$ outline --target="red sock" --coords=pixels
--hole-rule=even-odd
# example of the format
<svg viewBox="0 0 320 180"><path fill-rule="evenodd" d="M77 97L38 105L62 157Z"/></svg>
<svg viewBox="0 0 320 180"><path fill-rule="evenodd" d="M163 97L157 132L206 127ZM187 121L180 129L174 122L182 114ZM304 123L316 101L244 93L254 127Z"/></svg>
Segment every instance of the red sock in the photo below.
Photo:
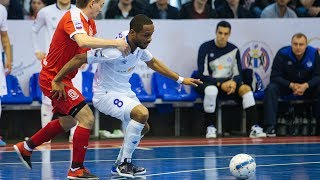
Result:
<svg viewBox="0 0 320 180"><path fill-rule="evenodd" d="M84 127L77 126L77 127L74 133L73 142L73 155L72 166L73 166L77 165L78 167L82 166L84 161L86 152L87 150L90 133L90 129L82 128ZM71 168L75 168L77 167L73 167Z"/></svg>
<svg viewBox="0 0 320 180"><path fill-rule="evenodd" d="M36 147L42 144L43 143L48 141L52 139L59 134L65 132L61 125L60 124L58 119L56 119L47 124L44 128L41 129L35 134L30 138L34 146ZM31 146L30 148L32 148Z"/></svg>

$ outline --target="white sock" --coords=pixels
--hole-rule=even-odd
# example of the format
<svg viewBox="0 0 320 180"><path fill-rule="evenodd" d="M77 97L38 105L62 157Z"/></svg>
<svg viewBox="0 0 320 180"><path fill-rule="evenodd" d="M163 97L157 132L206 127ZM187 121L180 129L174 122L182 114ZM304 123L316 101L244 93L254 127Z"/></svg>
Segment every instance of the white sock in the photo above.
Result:
<svg viewBox="0 0 320 180"><path fill-rule="evenodd" d="M70 137L72 137L72 139L76 128L79 123L78 120L76 124L76 125L70 129Z"/></svg>
<svg viewBox="0 0 320 180"><path fill-rule="evenodd" d="M42 128L46 126L49 122L51 122L53 115L52 111L52 107L53 106L49 105L43 103L41 106L41 122Z"/></svg>
<svg viewBox="0 0 320 180"><path fill-rule="evenodd" d="M120 149L117 159L115 163L118 164L120 163L122 158L123 154L124 143L123 143ZM140 139L140 142L141 140L144 136L143 134Z"/></svg>
<svg viewBox="0 0 320 180"><path fill-rule="evenodd" d="M216 103L217 93L218 95L218 90L216 86L210 85L212 86L207 86L204 91L204 99L203 103L204 111L208 113L212 113L215 112Z"/></svg>
<svg viewBox="0 0 320 180"><path fill-rule="evenodd" d="M243 109L247 109L247 108L255 105L255 100L253 94L253 93L254 92L250 91L248 92L242 96L242 99Z"/></svg>
<svg viewBox="0 0 320 180"><path fill-rule="evenodd" d="M115 163L118 164L122 161L121 160L123 154L123 150L124 142L122 144L119 152ZM126 134L126 129L128 125L131 120L125 121L127 120L123 121L122 122L122 130L124 134L125 137Z"/></svg>
<svg viewBox="0 0 320 180"><path fill-rule="evenodd" d="M141 137L141 133L145 125L133 120L131 120L128 125L126 131L124 139L122 156L121 158L121 162L125 161L123 160L126 159L131 159L134 151L138 145L140 141Z"/></svg>
<svg viewBox="0 0 320 180"><path fill-rule="evenodd" d="M122 121L122 130L124 134L125 134L128 124L131 120L127 120L129 121Z"/></svg>

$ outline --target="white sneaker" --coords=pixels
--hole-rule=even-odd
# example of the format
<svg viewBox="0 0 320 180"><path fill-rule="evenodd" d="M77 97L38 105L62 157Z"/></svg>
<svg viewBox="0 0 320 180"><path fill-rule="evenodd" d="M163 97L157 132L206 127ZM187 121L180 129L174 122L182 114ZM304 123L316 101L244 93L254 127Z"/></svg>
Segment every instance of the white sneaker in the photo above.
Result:
<svg viewBox="0 0 320 180"><path fill-rule="evenodd" d="M123 138L124 136L123 132L119 129L115 129L112 134L114 137L115 138Z"/></svg>
<svg viewBox="0 0 320 180"><path fill-rule="evenodd" d="M213 126L209 126L208 125L207 130L206 138L216 138L217 137L216 132L217 131L215 127Z"/></svg>
<svg viewBox="0 0 320 180"><path fill-rule="evenodd" d="M253 125L251 129L251 131L249 137L251 138L255 138L266 137L266 133L264 133L262 128L261 127L257 125Z"/></svg>
<svg viewBox="0 0 320 180"><path fill-rule="evenodd" d="M112 138L113 136L111 133L111 132L104 130L99 130L99 133L100 139Z"/></svg>

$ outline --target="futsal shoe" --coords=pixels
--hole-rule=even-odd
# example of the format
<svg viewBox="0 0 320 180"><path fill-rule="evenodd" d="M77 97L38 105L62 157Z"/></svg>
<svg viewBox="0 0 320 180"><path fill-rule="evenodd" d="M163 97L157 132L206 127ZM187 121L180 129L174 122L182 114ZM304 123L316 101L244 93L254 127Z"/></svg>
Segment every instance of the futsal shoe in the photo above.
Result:
<svg viewBox="0 0 320 180"><path fill-rule="evenodd" d="M144 175L146 173L146 169L145 168L136 166L132 164L133 165L133 169L134 175ZM118 164L116 163L112 166L111 170L111 174L116 175L118 175L117 168Z"/></svg>
<svg viewBox="0 0 320 180"><path fill-rule="evenodd" d="M213 126L208 126L207 129L206 138L216 138L217 137L216 133L217 129Z"/></svg>
<svg viewBox="0 0 320 180"><path fill-rule="evenodd" d="M264 133L262 128L260 126L256 125L255 125L251 127L251 131L249 137L252 138L258 138L267 137L266 133Z"/></svg>
<svg viewBox="0 0 320 180"><path fill-rule="evenodd" d="M85 179L94 180L99 179L99 177L95 175L90 173L88 169L84 168L74 168L76 169L70 168L68 174L67 178L70 179Z"/></svg>
<svg viewBox="0 0 320 180"><path fill-rule="evenodd" d="M130 178L134 178L133 163L132 165L131 160L129 163L126 157L124 160L124 162L123 162L117 166L116 170L117 170L119 176Z"/></svg>
<svg viewBox="0 0 320 180"><path fill-rule="evenodd" d="M13 147L18 156L23 164L30 170L32 169L31 161L31 157L32 151L29 151L24 148L24 142L20 142L13 146Z"/></svg>
<svg viewBox="0 0 320 180"><path fill-rule="evenodd" d="M274 126L270 126L266 128L265 132L268 138L269 137L275 137L276 135L275 127Z"/></svg>

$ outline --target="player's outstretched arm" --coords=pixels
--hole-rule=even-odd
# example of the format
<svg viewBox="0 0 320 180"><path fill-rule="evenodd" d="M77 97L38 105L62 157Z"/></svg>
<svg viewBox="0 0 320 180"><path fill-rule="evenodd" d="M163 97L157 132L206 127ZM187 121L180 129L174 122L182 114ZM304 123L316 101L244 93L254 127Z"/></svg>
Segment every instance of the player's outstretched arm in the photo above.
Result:
<svg viewBox="0 0 320 180"><path fill-rule="evenodd" d="M89 36L86 34L75 34L73 37L74 39L81 48L108 48L113 47L119 49L125 56L129 54L131 50L129 45L124 38L111 40L98 38Z"/></svg>
<svg viewBox="0 0 320 180"><path fill-rule="evenodd" d="M159 72L159 73L176 81L179 83L182 83L186 85L191 85L195 87L199 86L197 85L203 83L200 79L188 78L184 78L180 76L176 73L171 70L163 63L155 58L151 58L153 59L147 62L146 61L147 66L155 71Z"/></svg>
<svg viewBox="0 0 320 180"><path fill-rule="evenodd" d="M66 99L66 94L64 90L64 84L62 81L66 75L75 70L79 68L84 64L87 62L87 53L82 53L84 54L78 54L73 57L69 62L65 64L55 77L52 82L52 90L53 98L57 98L59 101L62 97L65 101Z"/></svg>

